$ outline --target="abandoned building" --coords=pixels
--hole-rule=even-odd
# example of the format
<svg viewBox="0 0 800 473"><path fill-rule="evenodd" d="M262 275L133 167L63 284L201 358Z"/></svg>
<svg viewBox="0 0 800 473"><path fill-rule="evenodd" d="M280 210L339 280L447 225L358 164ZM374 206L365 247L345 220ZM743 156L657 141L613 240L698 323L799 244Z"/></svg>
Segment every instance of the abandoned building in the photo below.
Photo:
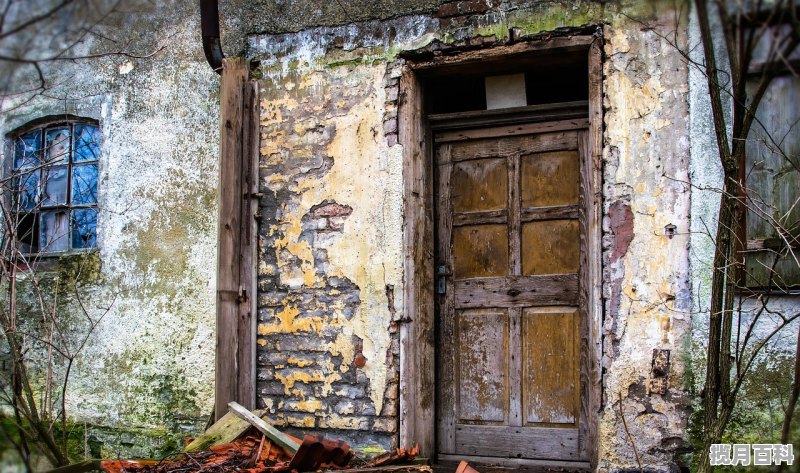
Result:
<svg viewBox="0 0 800 473"><path fill-rule="evenodd" d="M49 89L28 99L5 98L1 120L4 172L20 176L18 245L31 259L30 271L76 280L75 294L62 294L57 305L71 346L78 346L63 403L89 457L148 456L199 432L232 401L265 410L267 421L292 433L322 432L370 452L418 443L423 455L443 464L461 459L513 468L551 466L600 471L687 471L692 447L690 422L699 397L714 245L712 238L722 181L705 76L690 60L703 62L695 10L684 2L475 0L220 1L133 2L122 29L135 33L131 54L90 55L103 39L85 39L84 60L61 62L48 70ZM770 87L762 117L777 124L786 147L797 157L800 81L788 72ZM800 187L796 168L780 170L766 158L753 177L797 223ZM753 288L769 256L769 230L748 215L747 237ZM800 284L800 270L788 257L771 265L790 288ZM769 303L790 312L800 307L799 297L786 290Z"/></svg>

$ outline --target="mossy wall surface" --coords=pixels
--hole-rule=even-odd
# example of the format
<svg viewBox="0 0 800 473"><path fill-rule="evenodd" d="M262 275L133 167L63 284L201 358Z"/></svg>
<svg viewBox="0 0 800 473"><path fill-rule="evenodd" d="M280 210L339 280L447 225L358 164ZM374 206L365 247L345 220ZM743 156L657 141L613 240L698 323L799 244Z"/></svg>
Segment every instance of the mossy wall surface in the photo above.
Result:
<svg viewBox="0 0 800 473"><path fill-rule="evenodd" d="M680 455L690 448L686 431L698 357L692 349L692 315L700 300L690 281L704 281L708 274L690 266L690 253L706 255L709 247L691 240L693 184L714 183L708 154L690 152L690 127L701 131L702 122L690 117L689 70L676 47L688 47L686 5L666 2L533 2L490 0L440 1L410 0L401 2L222 2L223 46L228 56L243 55L260 63L251 73L261 84L260 210L258 276L258 396L276 423L297 432L323 430L361 446L389 447L397 444L399 355L397 320L403 312L403 205L402 144L398 141L397 109L402 52L504 45L514 27L522 37L594 31L603 42L603 223L602 406L593 419L599 426L598 467L602 472L638 469L629 433L648 471L674 471L686 464ZM111 307L76 363L67 396L72 423L102 456L149 456L179 444L180 437L200 431L213 403L219 79L205 63L199 38L199 14L195 1L181 0L152 5L145 1L121 29L133 33L140 51L158 51L143 60L115 56L47 70L57 77L70 77L48 97L40 97L0 117L4 133L38 117L66 113L99 119L101 131L99 250L50 262L50 273L64 279L77 280L95 317ZM669 355L665 392L653 388L655 355ZM59 306L65 322L79 319L66 299ZM673 239L663 234L668 223L677 226ZM76 321L71 327L77 340L81 329ZM765 373L780 369L781 357Z"/></svg>
<svg viewBox="0 0 800 473"><path fill-rule="evenodd" d="M92 446L91 456L158 456L164 448L181 446L183 437L200 433L213 407L218 155L218 114L219 78L206 64L199 38L199 15L195 1L131 2L101 20L97 28L119 42L114 46L91 34L73 51L77 56L117 50L123 45L132 56L114 55L88 60L44 64L50 87L47 93L15 106L6 100L0 128L4 134L37 118L68 114L100 120L98 249L61 256L44 256L34 267L34 274L19 277L25 317L42 317L31 291L25 288L33 275L45 281L43 293L59 296L55 309L71 347L77 347L87 333L86 315L78 306L78 298L90 317L101 320L74 362L68 384L66 405L75 433L81 437L74 455L81 457L85 438ZM74 12L58 20L81 25L108 11L113 2L98 2L95 10ZM32 55L58 45L41 30L29 47ZM25 80L29 71L16 70L18 80Z"/></svg>

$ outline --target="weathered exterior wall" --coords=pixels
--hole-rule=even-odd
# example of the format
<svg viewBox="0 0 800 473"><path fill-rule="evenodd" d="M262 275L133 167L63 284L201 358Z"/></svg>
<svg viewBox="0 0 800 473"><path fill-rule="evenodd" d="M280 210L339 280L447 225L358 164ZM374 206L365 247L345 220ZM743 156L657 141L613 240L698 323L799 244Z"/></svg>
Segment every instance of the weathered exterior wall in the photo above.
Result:
<svg viewBox="0 0 800 473"><path fill-rule="evenodd" d="M709 245L694 233L715 211L711 197L690 187L718 182L705 141L709 132L698 86L669 38L686 45L688 19L676 15L675 5L638 2L561 2L408 0L403 2L281 2L223 2L223 42L227 55L243 54L259 63L252 74L262 82L258 283L258 401L274 423L295 432L324 431L360 446L390 447L398 442L399 327L403 301L403 150L397 135L398 78L403 64L398 53L425 47L446 48L504 43L512 26L526 36L590 24L602 31L604 44L603 265L602 402L595 419L599 427L598 468L602 471L638 471L631 438L647 471L673 471L685 465L691 360L703 332L692 338L692 312L704 307ZM69 390L69 411L76 422L86 422L108 456L127 443L123 455L148 455L170 437L198 430L213 405L214 307L219 80L202 58L196 2L180 0L147 11L127 28L163 32L165 49L147 60L109 58L52 71L76 78L53 96L70 95L67 100L41 98L0 117L3 133L40 116L68 113L99 119L102 128L100 196L99 252L62 260L64 268L86 259L96 269L83 283L93 308L114 304L78 361ZM672 239L664 234L668 223L678 227Z"/></svg>
<svg viewBox="0 0 800 473"><path fill-rule="evenodd" d="M388 148L380 130L381 108L374 105L384 101L383 78L385 67L359 65L263 79L261 177L266 196L261 209L259 284L259 392L262 404L275 413L274 422L298 427L374 431L370 439L388 447L396 429L398 348L389 333L393 314L399 310L393 287L401 287L401 155L398 147Z"/></svg>
<svg viewBox="0 0 800 473"><path fill-rule="evenodd" d="M300 431L331 429L362 444L376 442L384 446L396 441L397 354L395 318L406 301L388 295L401 286L401 156L396 134L397 53L441 42L444 46L504 42L510 27L520 27L523 35L573 26L604 23L605 56L604 73L604 277L603 408L599 415L599 466L604 472L636 467L636 460L619 415L622 411L645 466L657 472L677 469L676 455L686 448L685 426L688 414L682 357L690 336L688 238L690 189L686 185L689 164L687 70L679 54L661 35L685 29L685 17L676 26L674 10L644 6L574 4L566 14L560 5L452 1L430 12L338 26L319 26L292 33L251 35L247 49L249 57L260 61L262 88L266 92L262 106L261 186L263 190L259 279L259 398L277 422ZM678 226L678 235L671 239L664 235L665 224ZM668 358L667 366L653 370L653 363Z"/></svg>
<svg viewBox="0 0 800 473"><path fill-rule="evenodd" d="M690 180L692 187L690 241L690 256L693 334L691 349L686 352L687 364L693 372L688 378L689 388L699 395L705 379L706 353L709 322L714 245L712 237L716 234L723 172L719 158L706 77L702 68L694 66L689 69L690 125L691 154L690 159ZM738 396L732 421L722 441L733 443L760 443L779 442L780 428L785 410L785 400L789 394L794 362L799 321L795 321L770 341L757 359ZM759 309L766 306L773 315L768 315L754 328L754 339L762 339L776 327L777 314L788 316L800 312L800 295L762 294L741 295L737 307L743 321L748 324ZM690 17L689 45L700 44L700 35L696 11L692 9ZM718 20L712 17L712 25L718 49L722 41ZM692 61L703 63L702 48L690 48ZM729 69L724 51L717 49L721 68ZM725 111L726 120L730 120L731 108ZM797 439L790 437L797 451Z"/></svg>
<svg viewBox="0 0 800 473"><path fill-rule="evenodd" d="M85 423L91 456L156 456L162 447L179 447L183 436L201 431L213 404L214 374L214 297L216 262L216 194L218 166L218 79L205 62L198 37L199 19L194 2L160 2L158 7L144 2L127 4L127 15L107 18L103 26L122 26L116 31L121 43L128 37L130 51L142 54L164 49L147 58L138 59L115 56L93 60L47 64L45 72L55 86L27 104L1 114L0 123L3 134L35 118L68 114L99 119L101 130L99 197L98 250L48 259L57 274L80 267L79 291L91 316L98 317L110 307L74 364L67 391L67 411L82 433ZM73 347L77 346L87 330L73 299L59 305L59 317L66 323ZM90 40L78 53L99 51L101 46ZM127 37L148 30L159 34Z"/></svg>
<svg viewBox="0 0 800 473"><path fill-rule="evenodd" d="M660 25L651 30L631 21L623 21L606 28L606 61L604 67L605 138L604 161L604 287L606 304L602 366L605 370L603 386L604 410L600 423L600 462L610 469L620 465L636 465L636 460L620 418L623 414L644 463L659 472L675 468L671 457L684 448L688 401L683 387L684 367L681 359L689 339L691 302L688 267L688 234L690 191L687 183L689 152L688 127L687 70L678 50L663 38L676 28L674 14L664 12L652 23ZM669 356L665 392L659 394L659 381L654 364L665 354ZM669 224L677 225L676 236L667 238L664 228ZM679 33L677 45L682 46L687 38Z"/></svg>

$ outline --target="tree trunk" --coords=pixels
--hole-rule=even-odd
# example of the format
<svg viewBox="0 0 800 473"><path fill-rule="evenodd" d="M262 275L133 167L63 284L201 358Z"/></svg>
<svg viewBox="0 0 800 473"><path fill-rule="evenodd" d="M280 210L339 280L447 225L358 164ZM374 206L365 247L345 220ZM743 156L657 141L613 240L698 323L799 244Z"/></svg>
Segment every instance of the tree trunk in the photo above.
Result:
<svg viewBox="0 0 800 473"><path fill-rule="evenodd" d="M726 177L734 173L726 169L726 176L720 203L713 268L706 374L702 404L704 412L703 433L703 447L698 464L698 472L703 473L711 471L709 451L712 444L719 443L734 403L730 391L730 350L734 284L738 265L735 252L736 246L736 234L739 223L736 218L740 204L737 198L738 186L735 179Z"/></svg>

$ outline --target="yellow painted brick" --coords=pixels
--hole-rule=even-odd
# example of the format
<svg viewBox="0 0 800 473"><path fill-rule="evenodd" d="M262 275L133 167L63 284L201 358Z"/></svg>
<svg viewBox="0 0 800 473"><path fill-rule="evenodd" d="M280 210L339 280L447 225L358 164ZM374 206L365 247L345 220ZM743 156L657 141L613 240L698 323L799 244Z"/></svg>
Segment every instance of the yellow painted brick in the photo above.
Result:
<svg viewBox="0 0 800 473"><path fill-rule="evenodd" d="M286 415L286 423L290 426L294 427L307 428L311 428L315 427L315 417L310 415L300 415L296 416L290 415Z"/></svg>
<svg viewBox="0 0 800 473"><path fill-rule="evenodd" d="M368 418L364 417L346 416L331 415L320 418L319 427L321 428L336 429L359 430L367 430L369 427L369 423Z"/></svg>
<svg viewBox="0 0 800 473"><path fill-rule="evenodd" d="M312 413L322 409L325 405L320 400L314 399L306 399L308 400L290 401L286 401L284 408L288 410L301 412L305 412Z"/></svg>

